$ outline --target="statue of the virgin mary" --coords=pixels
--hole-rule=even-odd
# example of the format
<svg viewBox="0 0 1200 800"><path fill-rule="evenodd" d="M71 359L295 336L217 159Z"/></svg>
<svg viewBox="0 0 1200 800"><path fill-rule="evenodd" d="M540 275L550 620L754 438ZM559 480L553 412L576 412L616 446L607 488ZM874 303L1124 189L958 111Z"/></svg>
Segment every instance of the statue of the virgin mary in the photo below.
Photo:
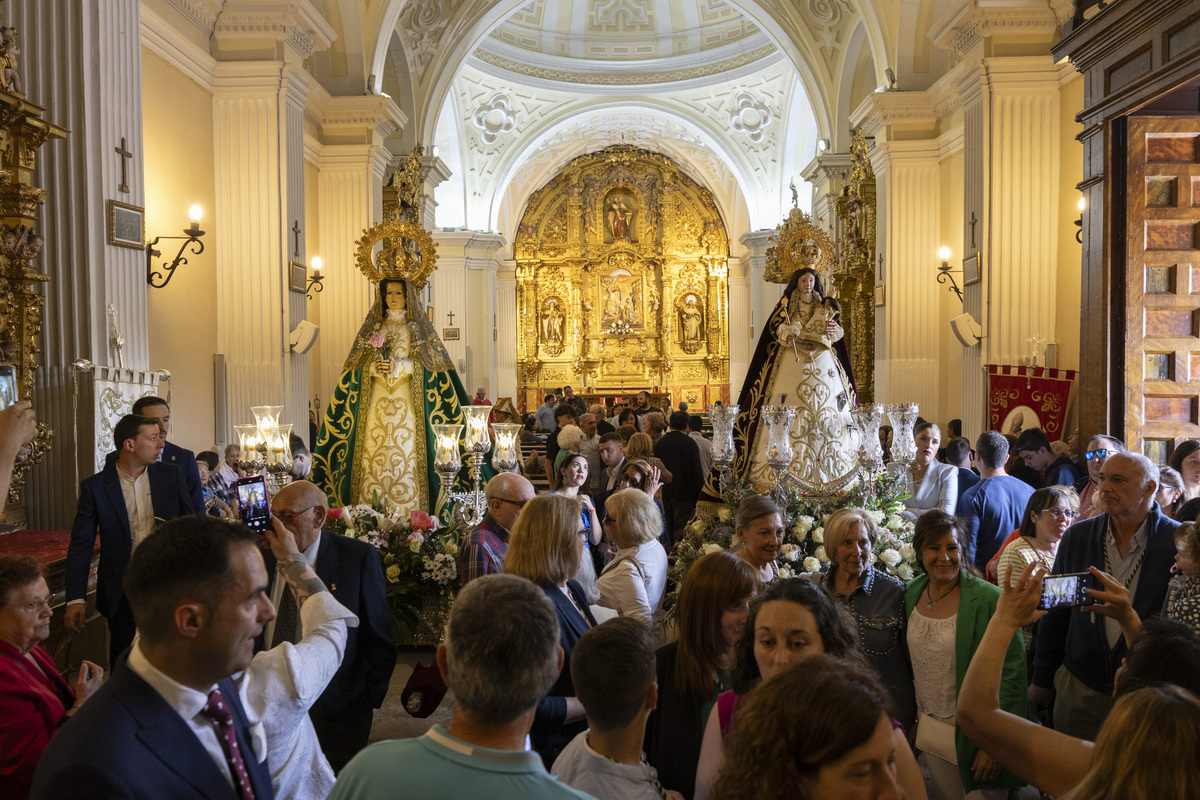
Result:
<svg viewBox="0 0 1200 800"><path fill-rule="evenodd" d="M445 348L419 302L417 290L433 269L435 246L426 232L409 223L395 221L374 226L360 239L358 265L378 286L376 297L347 358L318 434L313 456L313 481L324 490L332 502L343 505L370 504L377 499L402 513L417 508L444 517L440 482L433 468L432 425L463 423L461 407L470 401ZM415 241L420 247L420 257L402 247L371 258L372 247L382 238Z"/></svg>

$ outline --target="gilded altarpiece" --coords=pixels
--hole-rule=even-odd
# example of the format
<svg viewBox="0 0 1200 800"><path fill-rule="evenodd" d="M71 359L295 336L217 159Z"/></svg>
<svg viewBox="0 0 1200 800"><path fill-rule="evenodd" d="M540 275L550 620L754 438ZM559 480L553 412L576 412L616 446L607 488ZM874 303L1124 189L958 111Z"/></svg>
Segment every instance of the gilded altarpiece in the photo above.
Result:
<svg viewBox="0 0 1200 800"><path fill-rule="evenodd" d="M584 388L584 395L597 399L641 389L658 390L697 408L717 400L728 401L727 276L728 236L710 192L685 175L670 158L625 144L576 158L531 197L513 242L517 273L519 383L526 409L540 405L544 388L567 385Z"/></svg>
<svg viewBox="0 0 1200 800"><path fill-rule="evenodd" d="M876 244L876 179L869 159L867 139L859 128L851 132L851 170L849 180L835 204L841 230L838 263L831 277L834 292L840 299L843 310L843 326L846 331L859 401L864 404L874 402Z"/></svg>

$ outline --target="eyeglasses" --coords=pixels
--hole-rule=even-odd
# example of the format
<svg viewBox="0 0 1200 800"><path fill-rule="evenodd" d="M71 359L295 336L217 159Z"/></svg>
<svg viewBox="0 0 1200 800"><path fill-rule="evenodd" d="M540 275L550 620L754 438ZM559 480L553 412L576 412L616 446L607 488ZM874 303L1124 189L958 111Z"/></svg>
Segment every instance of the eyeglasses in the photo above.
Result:
<svg viewBox="0 0 1200 800"><path fill-rule="evenodd" d="M1072 519L1078 516L1077 512L1068 509L1048 508L1043 511L1052 515L1059 519Z"/></svg>
<svg viewBox="0 0 1200 800"><path fill-rule="evenodd" d="M1110 451L1106 449L1098 449L1098 450L1084 453L1086 460L1090 461L1094 459L1103 459L1107 457Z"/></svg>
<svg viewBox="0 0 1200 800"><path fill-rule="evenodd" d="M526 504L529 500L522 500L518 501L505 498L495 497L494 500L504 503L507 503L515 506L519 509L522 509Z"/></svg>
<svg viewBox="0 0 1200 800"><path fill-rule="evenodd" d="M318 506L314 505L300 510L292 511L277 510L271 512L274 516L279 518L284 524L292 524L296 517Z"/></svg>

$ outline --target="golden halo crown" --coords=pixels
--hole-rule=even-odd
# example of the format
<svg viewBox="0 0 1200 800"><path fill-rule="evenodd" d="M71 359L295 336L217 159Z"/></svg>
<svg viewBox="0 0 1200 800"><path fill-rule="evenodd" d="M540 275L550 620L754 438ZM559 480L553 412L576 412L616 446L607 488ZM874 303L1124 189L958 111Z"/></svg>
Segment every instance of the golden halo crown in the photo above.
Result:
<svg viewBox="0 0 1200 800"><path fill-rule="evenodd" d="M834 244L829 233L814 223L809 215L797 208L792 208L785 222L778 226L773 237L775 245L767 250L767 261L764 279L770 282L787 284L794 272L803 267L812 267L821 277L822 283L828 287L829 279L835 266Z"/></svg>
<svg viewBox="0 0 1200 800"><path fill-rule="evenodd" d="M417 290L423 288L429 277L436 269L437 254L435 244L429 232L416 224L400 218L378 223L365 230L358 240L356 252L356 266L374 283L387 279L409 279ZM377 255L374 251L376 244L384 244Z"/></svg>

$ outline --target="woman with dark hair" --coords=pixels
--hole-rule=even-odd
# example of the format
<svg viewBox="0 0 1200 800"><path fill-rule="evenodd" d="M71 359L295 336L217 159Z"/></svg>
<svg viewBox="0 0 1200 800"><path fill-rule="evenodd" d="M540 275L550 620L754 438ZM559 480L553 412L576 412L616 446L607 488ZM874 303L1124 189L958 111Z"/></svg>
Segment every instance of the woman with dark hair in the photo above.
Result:
<svg viewBox="0 0 1200 800"><path fill-rule="evenodd" d="M676 612L678 640L656 651L658 702L647 723L645 750L648 763L656 769L661 782L689 798L693 795L697 767L704 730L719 693L730 688L729 674L734 662L733 648L742 631L756 584L752 569L746 562L723 550L705 555L695 561L680 587Z"/></svg>
<svg viewBox="0 0 1200 800"><path fill-rule="evenodd" d="M912 661L918 714L916 740L937 795L952 800L970 795L990 800L1008 797L1008 790L1023 785L1015 775L1002 771L999 763L972 743L955 723L957 688L996 608L1001 590L976 575L973 563L964 559L967 530L962 520L934 508L917 518L912 545L918 554L919 575L906 588L907 641ZM1010 713L1026 715L1026 665L1023 641L1019 632L1011 637L1005 660L1004 680L1000 688L1001 706Z"/></svg>
<svg viewBox="0 0 1200 800"><path fill-rule="evenodd" d="M1176 470L1168 466L1159 466L1159 472L1160 480L1155 499L1158 503L1163 514L1174 519L1180 504L1184 489L1182 477Z"/></svg>
<svg viewBox="0 0 1200 800"><path fill-rule="evenodd" d="M840 800L867 798L874 800L899 800L906 795L898 779L896 731L892 720L890 698L866 666L827 655L816 655L789 666L753 692L739 714L738 723L730 738L728 756L712 795L720 800Z"/></svg>
<svg viewBox="0 0 1200 800"><path fill-rule="evenodd" d="M997 583L1001 588L1007 585L1011 577L1019 576L1029 563L1039 562L1048 570L1052 569L1059 545L1066 531L1078 516L1080 503L1078 496L1071 487L1051 486L1036 490L1028 502L1023 515L1018 537L1005 546L999 555L996 568Z"/></svg>
<svg viewBox="0 0 1200 800"><path fill-rule="evenodd" d="M935 508L951 515L955 513L958 496L958 469L954 465L938 462L936 456L941 443L941 429L934 423L919 420L914 429L914 437L917 449L915 458L904 474L905 484L909 495L904 501L907 511L903 512L913 520L924 511ZM889 471L896 475L902 466L897 463L889 464Z"/></svg>
<svg viewBox="0 0 1200 800"><path fill-rule="evenodd" d="M735 534L739 544L736 554L752 566L760 586L766 585L780 577L776 559L782 546L784 531L782 509L768 496L751 494L742 499L735 522Z"/></svg>
<svg viewBox="0 0 1200 800"><path fill-rule="evenodd" d="M379 282L379 293L353 344L321 425L313 453L312 481L323 489L334 505L371 504L377 500L403 515L414 508L438 513L434 505L441 501L440 482L433 465L435 453L432 424L462 423L461 406L471 404L447 353L425 313L412 282L405 278L385 278ZM491 467L484 465L485 480L493 474Z"/></svg>
<svg viewBox="0 0 1200 800"><path fill-rule="evenodd" d="M1169 466L1180 474L1184 485L1184 491L1179 500L1181 504L1200 496L1200 441L1194 440L1186 440L1174 449L1168 462Z"/></svg>
<svg viewBox="0 0 1200 800"><path fill-rule="evenodd" d="M594 582L608 561L598 548L603 536L596 509L591 497L581 491L587 480L589 467L586 455L562 448L556 458L556 485L552 494L570 498L580 504L580 523L579 532L585 547L585 562L589 568L586 573L576 576L584 587L590 603L598 599Z"/></svg>
<svg viewBox="0 0 1200 800"><path fill-rule="evenodd" d="M792 578L779 581L757 596L751 606L744 630L736 645L731 690L718 696L715 714L710 715L705 731L696 778L695 800L706 800L724 762L724 744L735 721L741 724L740 710L747 696L761 681L770 679L791 664L820 654L831 655L865 669L872 669L858 648L852 621L844 609L808 578ZM898 758L903 764L901 771L906 798L922 797L925 792L919 770L901 729L896 730Z"/></svg>
<svg viewBox="0 0 1200 800"><path fill-rule="evenodd" d="M89 661L82 661L74 692L63 679L52 658L39 643L50 635L51 599L42 563L33 557L0 555L0 798L19 800L28 796L35 769L44 750L63 724L102 684L103 669Z"/></svg>

